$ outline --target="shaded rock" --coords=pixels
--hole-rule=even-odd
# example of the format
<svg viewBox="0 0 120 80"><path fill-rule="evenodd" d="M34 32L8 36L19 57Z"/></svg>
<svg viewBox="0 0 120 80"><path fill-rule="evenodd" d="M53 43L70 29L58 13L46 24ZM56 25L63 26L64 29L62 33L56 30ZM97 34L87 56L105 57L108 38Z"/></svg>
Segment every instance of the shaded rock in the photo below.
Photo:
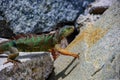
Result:
<svg viewBox="0 0 120 80"><path fill-rule="evenodd" d="M48 31L50 31L55 28L58 27L57 24L61 24L65 23L65 24L70 22L74 23L74 22L81 12L82 13L84 10L84 6L82 6L83 1L79 0L45 0L47 1L41 0L1 0L0 3L0 11L2 11L5 16L6 17L8 22L10 22L10 27L14 32L15 33L38 33ZM88 3L95 0L88 0Z"/></svg>
<svg viewBox="0 0 120 80"><path fill-rule="evenodd" d="M9 27L9 23L6 22L6 20L0 20L0 37L9 38L10 38L15 35L11 29Z"/></svg>
<svg viewBox="0 0 120 80"><path fill-rule="evenodd" d="M96 0L95 2L91 3L89 7L87 12L89 12L91 14L103 14L113 3L117 1L118 0Z"/></svg>
<svg viewBox="0 0 120 80"><path fill-rule="evenodd" d="M52 72L53 68L53 62L51 56L50 58L50 53L42 53L38 52L34 53L36 52L28 53L21 53L20 51L20 56L18 58L21 62L22 60L22 64L19 64L19 68L13 69L13 67L14 66L10 65L0 71L0 80L43 80L47 79L50 73ZM5 63L5 60L4 61Z"/></svg>
<svg viewBox="0 0 120 80"><path fill-rule="evenodd" d="M120 80L120 6L120 2L118 1L109 8L102 16L102 17L93 24L89 23L87 26L82 29L80 33L75 39L66 49L71 51L75 53L80 53L80 59L78 60L71 57L65 56L60 56L55 62L55 69L53 75L52 73L52 78L49 79L51 80ZM54 76L54 79L53 78Z"/></svg>

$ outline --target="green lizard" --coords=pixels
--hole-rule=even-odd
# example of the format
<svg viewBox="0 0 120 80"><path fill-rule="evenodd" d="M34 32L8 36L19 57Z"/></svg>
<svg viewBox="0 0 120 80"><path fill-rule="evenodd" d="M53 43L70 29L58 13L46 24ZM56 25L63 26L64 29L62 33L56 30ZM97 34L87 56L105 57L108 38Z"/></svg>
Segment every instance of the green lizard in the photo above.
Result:
<svg viewBox="0 0 120 80"><path fill-rule="evenodd" d="M52 53L54 59L58 58L56 57L58 56L54 53L57 51L61 53L60 54L71 56L76 57L74 58L78 58L80 56L77 54L73 53L61 48L58 45L62 39L68 36L72 33L73 33L74 29L74 27L66 27L59 30L60 31L50 34L46 34L45 36L45 34L37 36L22 38L15 40L10 41L0 44L0 52L2 55L5 51L9 51L10 54L8 55L7 62L5 62L5 64L9 62L12 62L15 66L17 61L18 62L20 61L16 60L16 57L19 56L19 51L29 52L42 51L48 51Z"/></svg>

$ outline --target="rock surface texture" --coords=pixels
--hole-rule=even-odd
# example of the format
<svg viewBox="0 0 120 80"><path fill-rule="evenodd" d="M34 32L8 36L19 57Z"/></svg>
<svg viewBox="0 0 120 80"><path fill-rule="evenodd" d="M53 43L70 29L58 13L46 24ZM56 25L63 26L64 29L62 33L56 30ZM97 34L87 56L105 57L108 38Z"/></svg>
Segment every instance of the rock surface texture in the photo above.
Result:
<svg viewBox="0 0 120 80"><path fill-rule="evenodd" d="M4 19L8 21L6 22L10 22L10 27L14 32L15 33L38 33L42 32L49 31L59 26L64 25L67 23L74 24L74 22L79 15L79 14L83 12L84 9L87 4L83 5L82 5L84 1L80 0L0 0L0 11L3 16L1 17L6 18ZM95 0L84 0L88 3Z"/></svg>
<svg viewBox="0 0 120 80"><path fill-rule="evenodd" d="M2 68L1 70L0 71L0 80L46 80L51 72L52 72L53 68L53 62L50 56L50 53L44 53L36 52L28 53L24 53L20 52L20 56L17 58L21 61L23 61L22 64L19 64L19 68L14 68L14 70L12 65L6 66L7 64L3 66L3 63L1 63L2 62L5 62L5 60L0 58L1 61L0 63L0 68ZM6 67L5 66L7 67L5 68L2 67Z"/></svg>
<svg viewBox="0 0 120 80"><path fill-rule="evenodd" d="M118 1L112 5L101 17L99 20L98 20L93 24L89 23L87 26L82 29L80 33L75 39L66 49L67 49L73 52L80 53L80 59L74 59L71 57L64 56L60 56L55 62L55 68L54 72L51 76L50 80L116 80L120 80L120 5L120 1ZM54 79L53 78L54 76Z"/></svg>

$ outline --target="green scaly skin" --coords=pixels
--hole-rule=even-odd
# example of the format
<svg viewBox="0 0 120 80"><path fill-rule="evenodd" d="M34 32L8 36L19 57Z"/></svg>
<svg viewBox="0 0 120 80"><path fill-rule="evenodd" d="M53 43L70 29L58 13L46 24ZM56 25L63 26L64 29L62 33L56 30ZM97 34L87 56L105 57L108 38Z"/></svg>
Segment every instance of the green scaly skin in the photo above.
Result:
<svg viewBox="0 0 120 80"><path fill-rule="evenodd" d="M13 60L15 60L18 55L19 57L19 51L27 52L31 52L44 51L48 51L50 49L55 48L55 45L59 43L60 43L61 39L64 39L62 38L69 36L72 32L73 34L74 28L75 27L66 27L61 29L60 28L59 32L54 33L56 34L44 35L45 34L36 37L28 38L23 38L16 40L11 41L1 44L0 45L0 51L1 55L4 51L10 51L11 54L8 55L8 59Z"/></svg>

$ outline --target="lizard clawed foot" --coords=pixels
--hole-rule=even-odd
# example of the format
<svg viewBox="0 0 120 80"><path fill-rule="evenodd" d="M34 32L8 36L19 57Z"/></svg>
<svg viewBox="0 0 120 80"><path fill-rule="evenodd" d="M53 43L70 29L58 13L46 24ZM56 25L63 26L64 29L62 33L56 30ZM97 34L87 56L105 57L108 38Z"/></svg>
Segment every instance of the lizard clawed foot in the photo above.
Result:
<svg viewBox="0 0 120 80"><path fill-rule="evenodd" d="M21 61L17 60L7 59L7 61L2 65L4 65L10 62L13 63L14 67L13 66L14 71L16 67L17 70L18 66L19 68L18 63L21 63Z"/></svg>
<svg viewBox="0 0 120 80"><path fill-rule="evenodd" d="M79 55L77 54L73 54L75 53L68 55L69 56L73 56L74 58L78 58L79 60Z"/></svg>
<svg viewBox="0 0 120 80"><path fill-rule="evenodd" d="M58 50L58 52L59 52L63 55L71 56L75 58L78 58L79 60L79 54L77 54L73 53L61 48L60 48L56 50Z"/></svg>

